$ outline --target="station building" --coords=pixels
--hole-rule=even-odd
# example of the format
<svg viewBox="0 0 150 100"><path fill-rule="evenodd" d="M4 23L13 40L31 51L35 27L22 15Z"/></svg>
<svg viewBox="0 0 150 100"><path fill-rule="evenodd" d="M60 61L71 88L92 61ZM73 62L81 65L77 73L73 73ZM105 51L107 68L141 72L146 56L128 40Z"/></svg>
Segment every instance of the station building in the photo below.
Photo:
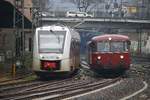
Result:
<svg viewBox="0 0 150 100"><path fill-rule="evenodd" d="M8 70L9 67L10 69L17 59L21 59L22 55L23 51L24 52L23 56L27 54L31 54L32 52L32 16L31 9L30 9L32 6L32 0L0 0L0 70L5 69L3 70Z"/></svg>

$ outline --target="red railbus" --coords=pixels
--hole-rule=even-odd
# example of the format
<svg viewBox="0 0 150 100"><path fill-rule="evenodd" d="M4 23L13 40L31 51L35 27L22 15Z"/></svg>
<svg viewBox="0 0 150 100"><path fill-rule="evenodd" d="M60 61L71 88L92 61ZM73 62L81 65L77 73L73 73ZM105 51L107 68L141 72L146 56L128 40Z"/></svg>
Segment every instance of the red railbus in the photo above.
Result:
<svg viewBox="0 0 150 100"><path fill-rule="evenodd" d="M130 56L130 40L128 36L115 34L108 34L106 35L101 35L93 37L90 42L89 41L87 45L88 49L87 55L88 63L89 64L91 69L93 69L97 71L102 70L118 70L124 72L128 69L130 68L131 59Z"/></svg>

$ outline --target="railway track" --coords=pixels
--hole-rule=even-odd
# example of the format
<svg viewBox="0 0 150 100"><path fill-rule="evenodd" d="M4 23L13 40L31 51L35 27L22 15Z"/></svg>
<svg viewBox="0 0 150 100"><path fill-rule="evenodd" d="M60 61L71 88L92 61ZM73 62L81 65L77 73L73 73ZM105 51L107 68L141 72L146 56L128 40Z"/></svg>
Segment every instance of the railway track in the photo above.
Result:
<svg viewBox="0 0 150 100"><path fill-rule="evenodd" d="M27 74L18 75L17 77L9 79L2 81L0 81L0 86L2 86L7 85L5 86L9 85L18 84L26 82L26 80L22 80L33 75L35 74L31 73L25 73Z"/></svg>
<svg viewBox="0 0 150 100"><path fill-rule="evenodd" d="M132 66L140 69L140 70L142 69L146 69L150 70L148 69L150 66L149 58L145 57L133 57L132 60L132 62L134 66Z"/></svg>
<svg viewBox="0 0 150 100"><path fill-rule="evenodd" d="M84 93L90 91L107 86L120 80L121 80L121 77L110 79L98 78L94 78L90 76L82 75L81 76L82 71L81 70L78 74L71 78L60 80L41 81L32 81L30 82L11 85L1 85L0 88L0 98L4 100L17 100L24 99L22 100L33 99L54 99L54 100L58 99L62 99L76 95ZM86 67L85 69L81 69L87 71L84 73L88 72L88 69ZM82 66L87 66L86 63L82 63Z"/></svg>
<svg viewBox="0 0 150 100"><path fill-rule="evenodd" d="M138 77L141 77L143 79L144 78L146 74L150 74L150 65L149 58L143 57L132 57L132 65L130 67L129 71L127 73L130 78L131 74L133 78L134 76Z"/></svg>
<svg viewBox="0 0 150 100"><path fill-rule="evenodd" d="M146 65L133 64L131 68L130 69L130 73L137 73L138 76L139 74L139 77L144 77L145 74L149 74L150 72L150 68L149 70L150 67L149 66L150 64ZM134 75L136 74L132 74Z"/></svg>
<svg viewBox="0 0 150 100"><path fill-rule="evenodd" d="M38 81L38 80L25 83L18 84L16 85L6 86L0 87L0 91L1 89L0 93L0 97L4 97L5 95L9 96L18 94L19 93L24 93L25 91L29 91L43 87L45 87L51 85L57 84L58 86L61 82L61 84L64 82L71 81L70 77L69 79L59 80L44 81ZM18 90L19 88L19 92Z"/></svg>
<svg viewBox="0 0 150 100"><path fill-rule="evenodd" d="M72 96L78 94L90 91L95 89L100 88L104 86L106 86L119 80L121 79L119 78L115 78L117 79L105 79L89 80L82 80L70 79L59 81L53 82L49 82L45 84L40 85L33 88L28 88L25 90L18 92L13 93L13 91L10 93L1 94L0 97L4 100L9 100L11 99L16 100L25 99L23 100L32 99L38 99L36 98L42 99L46 98L51 99L61 99Z"/></svg>
<svg viewBox="0 0 150 100"><path fill-rule="evenodd" d="M50 96L42 98L39 99L49 99L56 100L63 99L77 95L91 91L97 89L107 86L120 80L121 79L116 78L118 79L106 80L101 80L94 82L90 84L79 86L75 88L71 88L70 90L64 91L60 91L60 93L55 95L54 97L50 97Z"/></svg>
<svg viewBox="0 0 150 100"><path fill-rule="evenodd" d="M24 88L29 87L27 88L32 87L36 85L39 85L43 83L45 83L40 81L35 80L35 81L26 82L13 85L5 86L1 86L0 89L0 94L3 94L4 92L8 92L7 93L11 91L18 90L22 90Z"/></svg>

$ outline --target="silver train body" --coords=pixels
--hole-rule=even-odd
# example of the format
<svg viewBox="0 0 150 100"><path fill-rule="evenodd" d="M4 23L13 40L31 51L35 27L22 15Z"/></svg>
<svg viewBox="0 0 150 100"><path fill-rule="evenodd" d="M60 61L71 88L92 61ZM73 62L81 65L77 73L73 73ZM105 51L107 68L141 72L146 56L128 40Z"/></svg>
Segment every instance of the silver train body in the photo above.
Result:
<svg viewBox="0 0 150 100"><path fill-rule="evenodd" d="M78 69L80 65L80 37L78 32L77 32L73 29L66 26L56 25L53 25L49 26L45 26L37 28L34 36L33 61L33 70L38 76L49 75L53 73L71 73Z"/></svg>

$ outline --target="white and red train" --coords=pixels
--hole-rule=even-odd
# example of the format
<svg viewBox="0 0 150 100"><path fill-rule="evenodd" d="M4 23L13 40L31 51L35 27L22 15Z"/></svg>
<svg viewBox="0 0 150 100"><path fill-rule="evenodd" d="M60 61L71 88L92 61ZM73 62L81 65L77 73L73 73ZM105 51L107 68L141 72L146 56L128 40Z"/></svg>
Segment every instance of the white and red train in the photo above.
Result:
<svg viewBox="0 0 150 100"><path fill-rule="evenodd" d="M77 32L73 29L66 26L60 25L51 25L49 26L45 26L37 28L34 36L34 40L33 57L33 70L38 76L43 77L47 76L50 77L51 75L58 74L68 74L73 72L79 68L80 64L80 37L78 32Z"/></svg>
<svg viewBox="0 0 150 100"><path fill-rule="evenodd" d="M88 49L87 55L88 60L88 64L89 64L91 69L98 71L105 70L118 70L122 72L126 72L124 71L130 68L131 59L130 58L130 40L128 36L115 34L109 34L107 35L101 35L93 37L90 42L89 41L87 45Z"/></svg>

